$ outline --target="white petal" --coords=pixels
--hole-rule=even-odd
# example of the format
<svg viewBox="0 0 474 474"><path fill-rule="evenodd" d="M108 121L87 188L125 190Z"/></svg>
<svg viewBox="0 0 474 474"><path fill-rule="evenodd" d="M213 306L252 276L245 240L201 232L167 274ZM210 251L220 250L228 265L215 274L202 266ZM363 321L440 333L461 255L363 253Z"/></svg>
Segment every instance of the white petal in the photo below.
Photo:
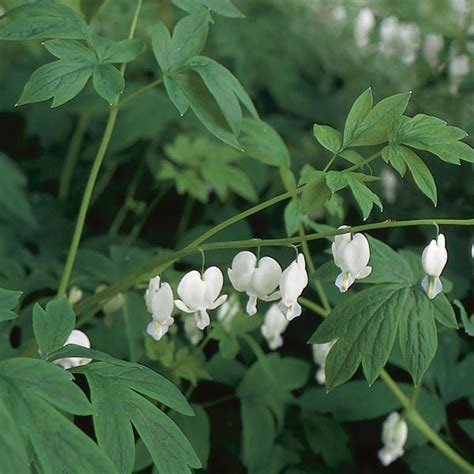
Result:
<svg viewBox="0 0 474 474"><path fill-rule="evenodd" d="M426 276L422 281L422 286L427 294L429 299L434 299L438 294L442 292L443 288L442 282L441 282L440 278L431 276Z"/></svg>
<svg viewBox="0 0 474 474"><path fill-rule="evenodd" d="M213 303L208 309L215 309L225 303L228 297L228 295L224 294L226 295L222 295L215 301Z"/></svg>
<svg viewBox="0 0 474 474"><path fill-rule="evenodd" d="M177 291L181 299L188 308L195 311L204 307L206 298L205 292L206 290L206 285L203 281L199 272L193 270L184 275L178 286Z"/></svg>
<svg viewBox="0 0 474 474"><path fill-rule="evenodd" d="M221 271L218 267L213 266L207 269L203 275L203 279L205 286L205 298L204 302L205 306L202 308L210 308L219 295L222 289L223 285L223 275Z"/></svg>
<svg viewBox="0 0 474 474"><path fill-rule="evenodd" d="M437 241L433 239L430 243L424 250L422 254L422 265L425 272L427 274L430 276L434 276L439 277L441 274L447 262L448 257L446 248L445 247L445 239L443 234L440 234Z"/></svg>
<svg viewBox="0 0 474 474"><path fill-rule="evenodd" d="M257 297L255 296L249 296L249 298L246 306L246 310L247 314L251 316L257 313Z"/></svg>
<svg viewBox="0 0 474 474"><path fill-rule="evenodd" d="M249 287L251 278L255 269L257 262L257 258L252 252L246 251L241 251L233 259L231 268L228 271L229 278L234 288L238 291L247 291Z"/></svg>
<svg viewBox="0 0 474 474"><path fill-rule="evenodd" d="M317 381L320 385L324 385L326 382L325 368L323 367L322 367L318 369L315 375L315 377Z"/></svg>
<svg viewBox="0 0 474 474"><path fill-rule="evenodd" d="M184 302L180 300L175 300L174 302L177 308L181 311L188 313L194 313L195 311L194 309L188 308Z"/></svg>
<svg viewBox="0 0 474 474"><path fill-rule="evenodd" d="M289 306L296 302L296 301L308 283L308 279L305 264L304 256L300 253L298 259L292 262L286 270L282 274L280 278L280 289L282 300L285 306Z"/></svg>
<svg viewBox="0 0 474 474"><path fill-rule="evenodd" d="M273 301L277 300L281 298L281 294L279 290L278 290L273 293L265 297L261 297L260 299L267 302Z"/></svg>
<svg viewBox="0 0 474 474"><path fill-rule="evenodd" d="M252 293L261 298L263 298L275 291L278 285L282 270L277 261L270 257L263 257L258 263L258 268L256 268L251 279L250 286Z"/></svg>
<svg viewBox="0 0 474 474"><path fill-rule="evenodd" d="M335 284L339 289L341 293L345 293L354 282L355 281L353 277L350 273L346 272L344 272L339 274L336 280Z"/></svg>
<svg viewBox="0 0 474 474"><path fill-rule="evenodd" d="M69 336L66 341L64 345L73 344L87 348L91 347L90 341L85 333L79 330L74 329ZM74 367L78 367L89 363L93 360L88 358L74 357L64 358L54 361L54 363L60 365L65 369L69 369Z"/></svg>
<svg viewBox="0 0 474 474"><path fill-rule="evenodd" d="M355 276L355 279L360 280L358 279L363 279L367 277L371 274L372 270L372 266L368 266L364 268Z"/></svg>
<svg viewBox="0 0 474 474"><path fill-rule="evenodd" d="M283 339L281 335L277 335L268 341L270 350L275 350L282 346L283 344Z"/></svg>
<svg viewBox="0 0 474 474"><path fill-rule="evenodd" d="M210 319L208 314L205 310L201 310L195 313L194 314L194 315L196 319L196 325L199 330L204 330L210 323Z"/></svg>
<svg viewBox="0 0 474 474"><path fill-rule="evenodd" d="M354 235L352 241L345 246L341 251L340 256L341 266L341 270L350 272L352 275L356 275L366 267L370 258L370 250L367 238L362 234L359 233Z"/></svg>
<svg viewBox="0 0 474 474"><path fill-rule="evenodd" d="M152 322L148 324L147 328L147 332L151 337L157 341L161 340L164 335L168 332L169 328L169 326L161 325L156 322Z"/></svg>
<svg viewBox="0 0 474 474"><path fill-rule="evenodd" d="M173 312L174 305L173 294L171 287L168 283L164 283L159 290L155 292L154 296L150 297L150 304L152 311L152 315L155 320L163 324L166 320L170 318Z"/></svg>

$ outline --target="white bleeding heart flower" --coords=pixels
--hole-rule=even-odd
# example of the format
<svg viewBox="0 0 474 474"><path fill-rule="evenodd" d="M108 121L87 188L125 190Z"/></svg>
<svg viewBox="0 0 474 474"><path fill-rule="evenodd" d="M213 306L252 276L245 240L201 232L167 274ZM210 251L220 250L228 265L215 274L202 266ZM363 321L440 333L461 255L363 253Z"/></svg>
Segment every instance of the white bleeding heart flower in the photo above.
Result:
<svg viewBox="0 0 474 474"><path fill-rule="evenodd" d="M232 321L239 312L241 308L240 303L236 294L232 294L219 308L217 312L217 317L225 331L229 332L231 328Z"/></svg>
<svg viewBox="0 0 474 474"><path fill-rule="evenodd" d="M382 431L382 438L383 448L379 450L378 455L381 462L386 467L404 454L404 446L406 442L408 434L408 426L405 420L403 420L397 412L392 412L387 418L383 424Z"/></svg>
<svg viewBox="0 0 474 474"><path fill-rule="evenodd" d="M69 344L73 344L84 347L90 349L91 345L88 336L83 332L79 330L74 329L68 337L64 344L64 346ZM54 363L59 365L66 369L77 367L88 364L93 360L88 358L74 357L65 358L57 359Z"/></svg>
<svg viewBox="0 0 474 474"><path fill-rule="evenodd" d="M261 328L261 333L266 340L270 349L275 350L283 345L283 340L282 335L289 323L279 308L278 304L272 304L265 314L264 318L264 322Z"/></svg>
<svg viewBox="0 0 474 474"><path fill-rule="evenodd" d="M326 359L331 349L336 342L335 340L327 343L317 344L312 344L313 358L314 362L320 367L316 372L315 377L319 384L324 385L326 381L325 371Z"/></svg>
<svg viewBox="0 0 474 474"><path fill-rule="evenodd" d="M301 314L302 310L297 300L308 283L308 276L306 270L305 260L304 255L300 253L297 258L284 270L280 277L280 290L281 300L279 304L280 311L284 314L287 320L290 321Z"/></svg>
<svg viewBox="0 0 474 474"><path fill-rule="evenodd" d="M446 248L446 240L444 234L439 234L437 240L433 239L430 243L424 250L422 254L422 265L426 275L421 284L429 298L432 299L442 292L443 286L441 280L439 278L447 262L448 256Z"/></svg>
<svg viewBox="0 0 474 474"><path fill-rule="evenodd" d="M336 280L335 284L342 293L346 292L349 288L356 280L368 277L372 271L372 267L367 266L370 258L370 247L367 239L363 234L357 233L353 236L349 233L336 235L331 248L335 264L341 271ZM349 226L341 226L338 230L346 228Z"/></svg>
<svg viewBox="0 0 474 474"><path fill-rule="evenodd" d="M195 318L191 316L187 316L184 321L184 331L187 338L191 344L195 346L200 343L203 338L203 332L197 328L196 322Z"/></svg>
<svg viewBox="0 0 474 474"><path fill-rule="evenodd" d="M72 286L69 291L68 296L68 300L72 306L76 304L81 300L83 296L83 292L80 288L76 286Z"/></svg>
<svg viewBox="0 0 474 474"><path fill-rule="evenodd" d="M154 339L158 341L168 332L169 328L174 322L172 316L174 305L173 293L169 283L160 283L160 277L158 276L150 280L148 288L145 293L145 300L148 312L152 314L152 322L147 325L147 333Z"/></svg>
<svg viewBox="0 0 474 474"><path fill-rule="evenodd" d="M363 8L358 14L355 21L354 32L354 36L355 42L357 47L362 48L366 47L370 41L370 34L373 29L375 25L375 16L373 12L370 8Z"/></svg>
<svg viewBox="0 0 474 474"><path fill-rule="evenodd" d="M177 290L180 300L175 300L175 306L183 312L194 313L198 329L203 330L210 324L210 319L207 311L217 308L227 300L227 295L219 296L223 286L223 276L221 270L215 266L207 269L202 276L198 271L193 270L184 275L179 284Z"/></svg>
<svg viewBox="0 0 474 474"><path fill-rule="evenodd" d="M257 300L271 301L279 298L279 293L276 291L282 270L277 261L270 257L264 257L257 261L257 257L252 252L246 251L241 251L233 259L231 268L227 270L229 278L233 286L237 291L246 293L249 297L246 310L249 315L254 315L257 311Z"/></svg>

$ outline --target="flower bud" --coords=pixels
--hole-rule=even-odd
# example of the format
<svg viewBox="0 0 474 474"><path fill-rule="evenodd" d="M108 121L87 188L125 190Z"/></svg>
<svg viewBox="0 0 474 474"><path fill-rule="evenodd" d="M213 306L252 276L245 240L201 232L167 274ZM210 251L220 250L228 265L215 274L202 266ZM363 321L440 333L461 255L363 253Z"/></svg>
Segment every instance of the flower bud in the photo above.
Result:
<svg viewBox="0 0 474 474"><path fill-rule="evenodd" d="M172 315L174 306L173 293L169 284L167 283L160 284L160 277L158 276L150 280L148 289L146 291L145 296L145 300L148 311L152 314L152 322L147 325L147 333L156 340L158 341L168 332L169 328L174 322Z"/></svg>
<svg viewBox="0 0 474 474"><path fill-rule="evenodd" d="M283 345L283 339L281 335L286 329L289 323L278 307L278 304L272 304L265 314L263 325L261 327L261 333L266 340L270 349L275 350Z"/></svg>
<svg viewBox="0 0 474 474"><path fill-rule="evenodd" d="M408 434L408 426L405 420L403 420L397 412L392 412L385 421L382 428L382 442L384 445L382 449L378 451L378 456L381 462L386 467L404 454L404 450L403 448L406 442Z"/></svg>

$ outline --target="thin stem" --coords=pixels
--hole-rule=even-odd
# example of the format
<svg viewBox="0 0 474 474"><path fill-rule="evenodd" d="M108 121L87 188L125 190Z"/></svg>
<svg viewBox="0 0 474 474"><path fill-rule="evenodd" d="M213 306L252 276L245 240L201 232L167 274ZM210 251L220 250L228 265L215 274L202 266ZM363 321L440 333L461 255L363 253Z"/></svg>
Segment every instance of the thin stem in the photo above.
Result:
<svg viewBox="0 0 474 474"><path fill-rule="evenodd" d="M194 198L188 194L185 204L182 216L178 226L177 235L178 239L185 232L187 228L189 223L194 202Z"/></svg>
<svg viewBox="0 0 474 474"><path fill-rule="evenodd" d="M149 90L150 90L163 83L163 78L159 78L151 83L137 90L124 98L120 103L119 108L123 107L141 95Z"/></svg>
<svg viewBox="0 0 474 474"><path fill-rule="evenodd" d="M113 237L117 236L121 226L122 226L125 219L130 208L130 203L134 196L138 187L141 178L144 170L143 162L137 170L135 174L129 184L123 204L117 213L113 221L109 230L109 235Z"/></svg>
<svg viewBox="0 0 474 474"><path fill-rule="evenodd" d="M126 277L111 285L106 289L80 302L76 307L78 313L86 313L104 301L125 290L162 272L176 261L186 256L197 253L201 249L205 251L229 249L254 248L261 246L286 246L304 241L318 240L343 234L368 231L387 228L421 226L427 225L431 226L435 222L442 225L474 226L474 218L472 219L422 219L399 221L386 221L323 232L294 237L278 239L259 239L255 238L246 240L209 243L201 245L204 235L214 235L214 231L218 226L221 230L224 223L219 224L189 245L183 249L159 258L141 270Z"/></svg>
<svg viewBox="0 0 474 474"><path fill-rule="evenodd" d="M324 309L324 308L308 299L303 297L299 297L298 300L303 306L314 312L318 314L324 318L328 316L329 312Z"/></svg>
<svg viewBox="0 0 474 474"><path fill-rule="evenodd" d="M406 411L406 416L414 426L418 428L421 433L443 454L455 464L467 473L474 474L474 466L472 465L451 448L429 425L412 405L410 399L407 398L399 388L396 383L384 369L381 373L381 378L393 394L402 404Z"/></svg>
<svg viewBox="0 0 474 474"><path fill-rule="evenodd" d="M323 288L321 282L317 279L313 279L311 280L322 303L325 311L329 313L331 310L331 306ZM302 240L302 246L306 261L311 275L315 273L316 269L310 252L308 244L306 240ZM299 229L299 233L300 237L305 238L304 226L300 225Z"/></svg>
<svg viewBox="0 0 474 474"><path fill-rule="evenodd" d="M325 172L329 170L329 169L332 165L336 159L337 157L337 153L334 153L333 155L322 171Z"/></svg>
<svg viewBox="0 0 474 474"><path fill-rule="evenodd" d="M72 240L63 272L60 282L57 294L58 297L65 295L72 271L83 231L87 213L99 171L109 145L118 114L120 97L118 97L111 107L106 125L100 145L93 163L83 196ZM129 39L133 39L142 3L142 0L137 0L137 4L129 33ZM123 63L120 68L121 75L125 75L126 63Z"/></svg>
<svg viewBox="0 0 474 474"><path fill-rule="evenodd" d="M206 408L214 406L228 401L236 399L238 397L234 394L226 396L224 396L214 400L207 402L201 404L201 406Z"/></svg>
<svg viewBox="0 0 474 474"><path fill-rule="evenodd" d="M78 119L77 124L71 139L64 163L59 183L58 194L58 198L61 200L65 200L68 194L71 180L79 155L80 150L89 121L89 116L86 114L81 114Z"/></svg>
<svg viewBox="0 0 474 474"><path fill-rule="evenodd" d="M359 168L362 168L370 163L376 159L381 155L382 151L380 150L361 162L350 167L343 171L347 172L351 172Z"/></svg>

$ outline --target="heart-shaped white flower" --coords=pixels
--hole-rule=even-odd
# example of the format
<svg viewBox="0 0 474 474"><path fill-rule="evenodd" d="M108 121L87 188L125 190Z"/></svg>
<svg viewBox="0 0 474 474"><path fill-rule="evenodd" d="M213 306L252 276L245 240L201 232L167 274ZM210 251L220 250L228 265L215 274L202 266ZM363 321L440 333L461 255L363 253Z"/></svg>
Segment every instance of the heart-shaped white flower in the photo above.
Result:
<svg viewBox="0 0 474 474"><path fill-rule="evenodd" d="M160 277L158 276L150 280L148 289L146 291L145 296L145 300L148 311L152 314L153 321L147 325L147 333L156 340L158 341L168 332L169 328L174 322L172 315L174 306L173 293L169 284L167 283L160 284Z"/></svg>
<svg viewBox="0 0 474 474"><path fill-rule="evenodd" d="M433 239L430 243L424 250L422 256L422 265L426 275L421 284L430 299L435 298L438 294L442 292L443 286L440 277L443 270L447 262L448 256L446 248L446 240L444 234L439 234L437 240Z"/></svg>
<svg viewBox="0 0 474 474"><path fill-rule="evenodd" d="M241 251L233 259L232 266L228 271L229 278L234 288L238 291L246 293L249 297L246 310L249 315L254 315L257 311L257 300L271 301L279 298L279 292L275 291L278 285L280 276L282 272L280 265L272 257L264 257L257 261L257 257L252 252L246 251Z"/></svg>
<svg viewBox="0 0 474 474"><path fill-rule="evenodd" d="M302 310L297 300L308 283L308 278L305 266L305 257L300 253L297 258L284 270L280 277L280 288L281 300L279 304L280 311L284 314L287 320L290 321L301 314Z"/></svg>

